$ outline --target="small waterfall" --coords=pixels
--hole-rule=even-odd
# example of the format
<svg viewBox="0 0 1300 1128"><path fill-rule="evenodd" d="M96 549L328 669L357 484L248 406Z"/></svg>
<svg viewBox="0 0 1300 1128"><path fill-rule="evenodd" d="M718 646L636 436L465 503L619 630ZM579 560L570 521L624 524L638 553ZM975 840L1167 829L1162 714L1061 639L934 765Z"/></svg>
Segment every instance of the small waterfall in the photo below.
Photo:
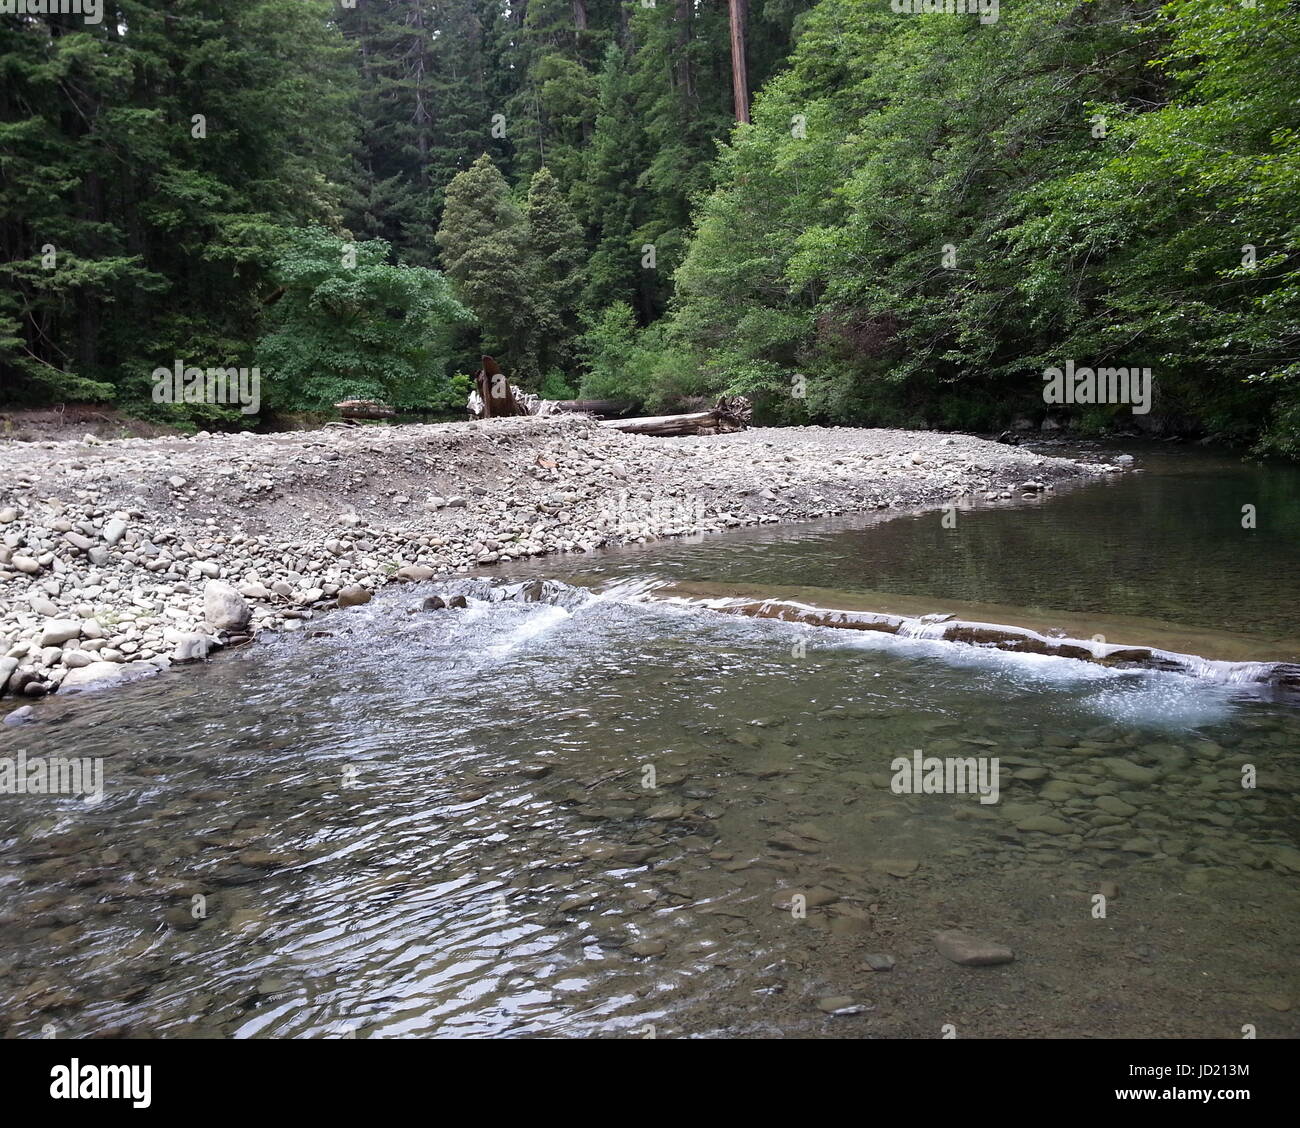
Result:
<svg viewBox="0 0 1300 1128"><path fill-rule="evenodd" d="M934 614L914 618L904 619L898 627L897 636L921 640L942 640L954 616L946 614Z"/></svg>
<svg viewBox="0 0 1300 1128"><path fill-rule="evenodd" d="M714 597L672 595L672 581L652 578L630 578L614 582L599 592L552 580L537 579L510 581L497 577L459 577L433 582L439 593L490 603L513 602L549 604L561 614L537 618L500 646L504 654L571 614L603 602L637 603L660 602L715 612L751 616L826 628L876 631L904 638L1079 660L1118 670L1141 669L1174 673L1291 697L1300 694L1300 665L1286 662L1215 660L1138 645L1126 645L1047 635L1020 626L964 621L944 612L910 617L860 611L828 609L788 600L728 596Z"/></svg>
<svg viewBox="0 0 1300 1128"><path fill-rule="evenodd" d="M1300 685L1300 667L1285 663L1252 661L1232 662L1212 660L1189 656L1186 660L1191 674L1227 684L1238 685L1270 684L1285 685Z"/></svg>

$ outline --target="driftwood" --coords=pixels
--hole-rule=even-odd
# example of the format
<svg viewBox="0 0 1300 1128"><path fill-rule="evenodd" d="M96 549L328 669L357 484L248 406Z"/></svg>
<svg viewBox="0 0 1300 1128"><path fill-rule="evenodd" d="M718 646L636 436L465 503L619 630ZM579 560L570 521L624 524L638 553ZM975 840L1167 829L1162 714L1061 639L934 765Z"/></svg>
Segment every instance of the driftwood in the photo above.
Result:
<svg viewBox="0 0 1300 1128"><path fill-rule="evenodd" d="M377 401L355 399L338 402L334 406L345 419L380 419L391 418L396 414L396 410L392 407Z"/></svg>
<svg viewBox="0 0 1300 1128"><path fill-rule="evenodd" d="M610 400L560 400L558 401L544 401L549 407L549 413L587 413L602 419L618 418L627 414L632 405L624 401Z"/></svg>
<svg viewBox="0 0 1300 1128"><path fill-rule="evenodd" d="M588 413L602 419L601 426L626 432L661 436L706 435L739 431L748 428L752 415L752 405L744 396L722 397L709 409L706 400L700 400L701 409L676 414L628 419L622 417L630 408L629 403L613 400L544 400L509 383L492 357L484 355L482 369L475 375L475 387L468 397L467 409L472 417L482 419L511 416L546 415L561 413Z"/></svg>
<svg viewBox="0 0 1300 1128"><path fill-rule="evenodd" d="M746 429L752 416L752 407L745 397L721 397L712 409L675 415L610 420L602 422L601 426L625 432L668 437L684 435L707 435L740 431Z"/></svg>
<svg viewBox="0 0 1300 1128"><path fill-rule="evenodd" d="M822 627L884 633L920 639L942 640L987 649L1070 658L1112 668L1157 670L1242 684L1263 684L1287 694L1300 693L1300 664L1282 661L1248 662L1218 661L1150 646L1111 644L1089 640L1049 636L1025 627L961 620L942 613L911 617L873 612L824 608L791 600L736 597L704 598L664 594L675 589L671 587L656 590L649 598L713 611Z"/></svg>

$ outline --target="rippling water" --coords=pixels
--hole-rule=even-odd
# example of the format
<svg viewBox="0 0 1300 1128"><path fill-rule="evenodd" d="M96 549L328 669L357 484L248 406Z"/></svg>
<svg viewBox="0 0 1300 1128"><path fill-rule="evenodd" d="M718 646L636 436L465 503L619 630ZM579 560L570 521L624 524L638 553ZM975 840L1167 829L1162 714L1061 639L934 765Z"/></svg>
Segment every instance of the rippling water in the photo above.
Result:
<svg viewBox="0 0 1300 1128"><path fill-rule="evenodd" d="M1300 713L1223 686L1166 674L1119 673L1058 659L987 653L943 643L741 620L609 597L560 605L476 602L464 611L419 612L419 589L392 589L368 606L313 619L302 632L110 693L41 701L35 724L0 728L1 754L103 756L107 795L99 805L50 796L0 796L0 1027L10 1036L404 1036L563 1035L938 1037L948 1023L962 1036L1241 1036L1296 1036ZM994 806L969 795L900 795L891 790L891 761L920 747L926 755L999 757L1003 792ZM975 930L1016 950L1016 961L996 968L959 968L935 951L934 932L953 927ZM783 907L792 891L809 897L804 920ZM617 577L636 553L603 557ZM1094 895L1107 888L1106 917L1095 917ZM713 542L735 558L744 537ZM1241 786L1247 764L1259 786Z"/></svg>

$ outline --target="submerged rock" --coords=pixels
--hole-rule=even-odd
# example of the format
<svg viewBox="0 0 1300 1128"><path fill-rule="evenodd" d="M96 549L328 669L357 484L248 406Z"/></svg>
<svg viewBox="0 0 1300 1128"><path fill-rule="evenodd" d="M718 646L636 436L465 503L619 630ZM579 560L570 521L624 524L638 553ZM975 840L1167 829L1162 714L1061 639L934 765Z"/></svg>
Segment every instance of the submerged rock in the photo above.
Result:
<svg viewBox="0 0 1300 1128"><path fill-rule="evenodd" d="M62 692L104 688L143 676L158 672L158 667L142 662L125 664L103 661L96 661L86 666L71 670L64 678L60 687Z"/></svg>
<svg viewBox="0 0 1300 1128"><path fill-rule="evenodd" d="M942 956L956 964L969 967L1000 965L1011 962L1016 958L1010 948L974 934L960 931L945 931L936 934L935 939L936 948Z"/></svg>
<svg viewBox="0 0 1300 1128"><path fill-rule="evenodd" d="M31 722L33 719L34 710L33 706L27 705L20 707L5 715L2 722L7 725L16 726Z"/></svg>

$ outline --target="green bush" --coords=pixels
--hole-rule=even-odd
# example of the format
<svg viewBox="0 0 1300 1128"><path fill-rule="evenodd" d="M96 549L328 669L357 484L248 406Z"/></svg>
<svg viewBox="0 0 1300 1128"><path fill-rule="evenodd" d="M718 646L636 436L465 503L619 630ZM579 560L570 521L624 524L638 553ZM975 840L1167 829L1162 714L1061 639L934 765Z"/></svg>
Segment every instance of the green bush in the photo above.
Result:
<svg viewBox="0 0 1300 1128"><path fill-rule="evenodd" d="M321 410L344 398L380 399L397 407L426 409L453 399L447 376L452 328L471 319L469 314L452 295L448 281L435 270L390 264L388 243L382 240L352 242L318 227L290 232L287 246L275 263L274 275L284 292L269 314L270 327L256 348L263 379L263 402L273 410Z"/></svg>

